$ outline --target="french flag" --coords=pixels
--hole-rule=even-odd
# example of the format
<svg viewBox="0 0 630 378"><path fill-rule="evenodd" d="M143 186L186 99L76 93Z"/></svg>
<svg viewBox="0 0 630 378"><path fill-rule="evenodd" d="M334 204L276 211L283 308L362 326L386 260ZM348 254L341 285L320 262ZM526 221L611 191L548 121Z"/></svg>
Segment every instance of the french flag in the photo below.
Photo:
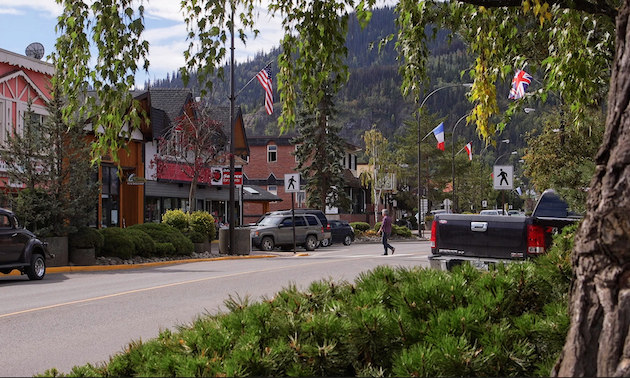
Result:
<svg viewBox="0 0 630 378"><path fill-rule="evenodd" d="M432 131L437 140L437 148L443 151L445 150L444 135L444 127L443 122L436 127Z"/></svg>

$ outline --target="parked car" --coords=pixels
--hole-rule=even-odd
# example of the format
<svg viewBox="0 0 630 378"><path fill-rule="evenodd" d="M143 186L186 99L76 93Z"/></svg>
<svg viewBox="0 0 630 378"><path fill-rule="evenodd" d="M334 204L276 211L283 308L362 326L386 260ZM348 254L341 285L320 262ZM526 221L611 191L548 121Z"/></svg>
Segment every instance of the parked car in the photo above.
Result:
<svg viewBox="0 0 630 378"><path fill-rule="evenodd" d="M320 221L324 229L324 237L319 244L323 247L329 246L332 242L331 227L327 218L323 211L315 209L308 209L301 208L297 209L294 209L295 214L312 214L316 216ZM275 211L265 214L265 216L271 214L291 215L292 210L278 210L280 211Z"/></svg>
<svg viewBox="0 0 630 378"><path fill-rule="evenodd" d="M41 280L45 276L46 270L46 259L55 257L47 250L47 244L38 239L33 233L20 226L16 217L11 211L4 209L0 209L0 273L7 274L16 269L25 274L32 280Z"/></svg>
<svg viewBox="0 0 630 378"><path fill-rule="evenodd" d="M342 243L345 245L350 245L354 241L355 237L355 233L353 228L347 221L341 220L330 220L329 222L331 229L332 239L333 243Z"/></svg>
<svg viewBox="0 0 630 378"><path fill-rule="evenodd" d="M252 241L252 245L265 251L271 251L278 246L284 249L290 249L293 245L293 219L295 219L295 244L303 247L309 251L316 249L324 238L324 230L322 224L316 216L311 214L295 214L294 218L291 214L279 214L271 213L258 222L250 231Z"/></svg>
<svg viewBox="0 0 630 378"><path fill-rule="evenodd" d="M489 209L485 210L481 210L480 215L509 215L505 213L504 210L500 209Z"/></svg>

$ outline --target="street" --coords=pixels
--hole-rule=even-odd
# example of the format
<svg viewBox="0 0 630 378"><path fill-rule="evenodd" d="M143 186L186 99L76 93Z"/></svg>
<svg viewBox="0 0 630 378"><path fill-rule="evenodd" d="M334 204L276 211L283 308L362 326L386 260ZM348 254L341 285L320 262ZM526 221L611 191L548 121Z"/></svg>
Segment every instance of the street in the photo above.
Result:
<svg viewBox="0 0 630 378"><path fill-rule="evenodd" d="M428 267L429 241L404 242L393 240L396 251L395 255L383 256L382 244L353 244L347 247L340 244L318 249L304 257L288 253L272 258L196 262L158 267L115 271L57 274L49 274L41 281L29 281L19 276L0 276L0 331L4 341L0 347L0 376L30 376L54 367L67 374L73 366L107 361L109 356L123 350L131 340L147 340L157 336L160 330L171 329L189 323L199 315L216 313L224 310L223 303L229 296L247 298L254 301L273 296L275 292L291 284L305 290L312 281L323 279L339 281L353 281L360 273L382 265L411 267L416 266Z"/></svg>

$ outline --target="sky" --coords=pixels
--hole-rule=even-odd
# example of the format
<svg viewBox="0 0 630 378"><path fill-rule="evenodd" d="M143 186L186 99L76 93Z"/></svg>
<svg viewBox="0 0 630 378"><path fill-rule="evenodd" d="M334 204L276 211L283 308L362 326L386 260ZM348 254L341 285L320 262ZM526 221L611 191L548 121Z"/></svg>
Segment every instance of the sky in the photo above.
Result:
<svg viewBox="0 0 630 378"><path fill-rule="evenodd" d="M136 76L136 83L140 88L146 80L164 79L167 74L176 71L184 65L183 52L189 47L186 38L186 26L179 8L180 0L144 0L146 29L143 34L150 44L149 55L150 67L148 73L141 71ZM0 0L0 48L24 55L29 43L38 42L45 47L45 57L54 50L55 40L57 36L55 31L56 19L61 13L62 9L54 0ZM281 20L267 15L266 6L269 0L263 0L263 6L260 10L259 22L255 24L260 33L256 38L250 37L245 47L236 37L235 50L235 61L243 62L259 53L266 53L278 46L282 35ZM381 0L379 4L392 3L395 0Z"/></svg>

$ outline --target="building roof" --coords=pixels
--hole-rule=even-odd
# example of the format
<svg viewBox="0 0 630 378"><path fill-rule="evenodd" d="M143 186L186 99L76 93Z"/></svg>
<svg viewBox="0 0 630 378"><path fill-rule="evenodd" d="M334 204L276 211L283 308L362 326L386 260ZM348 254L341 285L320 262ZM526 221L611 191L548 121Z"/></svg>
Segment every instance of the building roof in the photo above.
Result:
<svg viewBox="0 0 630 378"><path fill-rule="evenodd" d="M186 88L150 88L148 91L151 110L150 112L151 118L151 123L153 138L163 136L170 126L176 123L177 118L183 115L186 104L193 101L191 90ZM138 96L134 92L134 98Z"/></svg>
<svg viewBox="0 0 630 378"><path fill-rule="evenodd" d="M5 63L25 69L49 75L51 76L54 75L54 65L50 63L19 54L6 50L0 48L0 62Z"/></svg>

